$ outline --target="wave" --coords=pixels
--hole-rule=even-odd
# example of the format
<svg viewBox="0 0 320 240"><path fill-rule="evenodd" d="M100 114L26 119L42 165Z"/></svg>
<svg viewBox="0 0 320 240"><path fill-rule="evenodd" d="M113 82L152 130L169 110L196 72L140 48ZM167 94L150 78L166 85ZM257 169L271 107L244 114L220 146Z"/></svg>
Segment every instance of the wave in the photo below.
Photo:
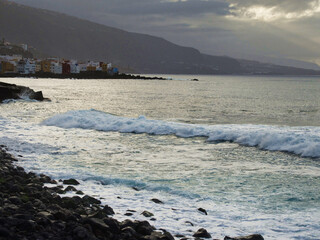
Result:
<svg viewBox="0 0 320 240"><path fill-rule="evenodd" d="M188 138L195 137L207 137L207 141L211 142L220 141L229 141L248 146L255 146L261 149L275 151L283 151L292 153L304 157L320 157L320 127L298 127L259 125L243 124L239 125L235 124L223 125L200 125L170 122L159 120L150 120L143 116L136 118L121 117L99 111L93 110L87 110L71 111L54 116L42 122L42 125L53 126L64 128L71 128L92 129L100 131L115 131L123 133L144 133L156 135L174 135L178 137Z"/></svg>

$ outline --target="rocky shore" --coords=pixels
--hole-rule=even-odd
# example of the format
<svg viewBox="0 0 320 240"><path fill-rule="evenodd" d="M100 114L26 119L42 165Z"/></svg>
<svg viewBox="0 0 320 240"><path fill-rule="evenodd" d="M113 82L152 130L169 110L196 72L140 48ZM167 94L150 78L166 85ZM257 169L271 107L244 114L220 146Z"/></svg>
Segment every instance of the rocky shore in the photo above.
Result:
<svg viewBox="0 0 320 240"><path fill-rule="evenodd" d="M59 240L79 240L84 239L88 240L105 239L119 240L123 239L140 240L168 240L179 239L184 240L189 239L182 235L176 235L175 238L165 230L156 230L148 221L135 221L127 220L120 222L112 218L114 212L112 208L108 206L102 206L100 200L94 198L83 194L74 187L79 183L74 179L64 180L62 185L49 177L44 175L37 175L31 172L27 173L20 167L13 164L17 160L11 155L6 152L5 146L0 146L0 239L31 240L35 239L42 240L50 239ZM243 237L225 237L224 240L263 240L264 238L260 235L252 235ZM212 238L206 229L201 228L193 234L194 239ZM73 197L66 197L62 195L68 191L72 191L75 193ZM51 187L45 186L49 184Z"/></svg>
<svg viewBox="0 0 320 240"><path fill-rule="evenodd" d="M45 100L41 91L36 92L33 90L27 87L17 85L13 84L3 83L5 82L0 82L0 102L7 99L18 99L27 98L35 100L41 101Z"/></svg>

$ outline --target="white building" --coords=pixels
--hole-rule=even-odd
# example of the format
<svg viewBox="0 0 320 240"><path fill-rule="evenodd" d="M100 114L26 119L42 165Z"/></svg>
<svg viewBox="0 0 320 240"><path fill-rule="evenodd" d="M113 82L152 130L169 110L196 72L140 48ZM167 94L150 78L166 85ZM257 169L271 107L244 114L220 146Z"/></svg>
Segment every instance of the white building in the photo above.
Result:
<svg viewBox="0 0 320 240"><path fill-rule="evenodd" d="M76 74L80 73L81 67L80 68L79 64L75 63L70 63L70 73Z"/></svg>
<svg viewBox="0 0 320 240"><path fill-rule="evenodd" d="M51 73L58 74L62 74L62 64L58 62L52 62L51 65L50 69Z"/></svg>
<svg viewBox="0 0 320 240"><path fill-rule="evenodd" d="M17 69L18 73L23 74L34 74L36 70L36 64L28 59L25 60L23 59L19 61L17 65Z"/></svg>
<svg viewBox="0 0 320 240"><path fill-rule="evenodd" d="M87 64L83 63L79 63L81 64L78 64L79 69L80 67L80 72L84 72L87 71Z"/></svg>

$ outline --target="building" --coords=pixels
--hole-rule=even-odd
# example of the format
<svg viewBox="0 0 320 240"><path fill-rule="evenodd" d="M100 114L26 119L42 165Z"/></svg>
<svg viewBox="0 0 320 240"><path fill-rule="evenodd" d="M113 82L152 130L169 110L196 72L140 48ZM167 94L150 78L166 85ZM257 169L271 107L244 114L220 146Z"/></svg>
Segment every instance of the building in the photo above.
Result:
<svg viewBox="0 0 320 240"><path fill-rule="evenodd" d="M34 74L36 71L36 64L28 59L24 59L20 60L17 64L17 70L19 74Z"/></svg>
<svg viewBox="0 0 320 240"><path fill-rule="evenodd" d="M42 60L40 63L41 67L41 71L44 72L49 72L47 73L51 72L51 60Z"/></svg>
<svg viewBox="0 0 320 240"><path fill-rule="evenodd" d="M41 61L36 61L35 64L35 72L40 72L41 70Z"/></svg>
<svg viewBox="0 0 320 240"><path fill-rule="evenodd" d="M70 73L75 74L76 74L80 73L80 69L81 71L79 64L75 63L70 63Z"/></svg>
<svg viewBox="0 0 320 240"><path fill-rule="evenodd" d="M69 62L65 62L63 63L62 64L62 74L70 74L71 72L71 67Z"/></svg>
<svg viewBox="0 0 320 240"><path fill-rule="evenodd" d="M28 51L28 45L26 44L22 44L20 45L21 47L24 51Z"/></svg>
<svg viewBox="0 0 320 240"><path fill-rule="evenodd" d="M51 73L58 74L62 74L62 64L58 62L52 62L51 65L51 69L50 67Z"/></svg>
<svg viewBox="0 0 320 240"><path fill-rule="evenodd" d="M79 63L81 64L78 64L79 69L80 67L80 72L84 72L87 71L87 64L83 63Z"/></svg>
<svg viewBox="0 0 320 240"><path fill-rule="evenodd" d="M87 67L86 71L96 71L100 70L100 62L97 62L89 61L87 65Z"/></svg>
<svg viewBox="0 0 320 240"><path fill-rule="evenodd" d="M3 61L1 62L2 68L2 72L0 73L15 73L16 71L16 63L14 62Z"/></svg>

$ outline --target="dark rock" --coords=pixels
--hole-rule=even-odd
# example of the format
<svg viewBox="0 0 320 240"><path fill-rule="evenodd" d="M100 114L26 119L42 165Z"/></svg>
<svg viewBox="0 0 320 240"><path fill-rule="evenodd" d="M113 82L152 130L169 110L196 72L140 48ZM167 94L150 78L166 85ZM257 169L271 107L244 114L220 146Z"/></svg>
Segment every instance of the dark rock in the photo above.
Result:
<svg viewBox="0 0 320 240"><path fill-rule="evenodd" d="M227 236L223 239L226 240L263 240L265 239L261 236L263 235L257 234L252 235L239 237L234 237L232 238Z"/></svg>
<svg viewBox="0 0 320 240"><path fill-rule="evenodd" d="M149 218L153 216L154 216L154 214L150 212L146 211L144 211L140 214L142 215Z"/></svg>
<svg viewBox="0 0 320 240"><path fill-rule="evenodd" d="M102 210L106 215L114 215L115 214L112 208L107 205L105 205Z"/></svg>
<svg viewBox="0 0 320 240"><path fill-rule="evenodd" d="M159 204L164 204L161 200L154 198L150 200L153 202Z"/></svg>
<svg viewBox="0 0 320 240"><path fill-rule="evenodd" d="M129 212L128 214L128 212L123 215L128 216L132 216L134 214Z"/></svg>
<svg viewBox="0 0 320 240"><path fill-rule="evenodd" d="M64 189L64 192L69 192L70 191L75 192L78 190L76 188L72 186L68 186L68 187Z"/></svg>
<svg viewBox="0 0 320 240"><path fill-rule="evenodd" d="M199 211L205 214L206 215L208 215L206 210L202 208L198 208L198 212Z"/></svg>
<svg viewBox="0 0 320 240"><path fill-rule="evenodd" d="M1 238L5 238L5 239L10 237L11 234L10 233L8 229L1 226L0 227L0 240Z"/></svg>
<svg viewBox="0 0 320 240"><path fill-rule="evenodd" d="M111 230L112 233L120 233L120 226L118 221L112 218L107 218L103 219L104 223L108 225Z"/></svg>
<svg viewBox="0 0 320 240"><path fill-rule="evenodd" d="M187 224L191 224L189 225L194 226L194 224L192 222L188 221L184 222Z"/></svg>
<svg viewBox="0 0 320 240"><path fill-rule="evenodd" d="M27 87L17 85L13 84L3 83L5 82L0 82L0 102L7 99L20 99L23 97L29 97L30 99L34 99L39 101L43 101L44 100L42 92L36 92L33 90Z"/></svg>
<svg viewBox="0 0 320 240"><path fill-rule="evenodd" d="M81 191L76 191L76 194L80 195L84 195L85 194Z"/></svg>
<svg viewBox="0 0 320 240"><path fill-rule="evenodd" d="M17 205L22 204L22 200L16 196L13 196L9 198L9 201L14 204Z"/></svg>
<svg viewBox="0 0 320 240"><path fill-rule="evenodd" d="M211 238L211 236L207 231L206 229L202 228L200 228L197 232L193 234L193 237L206 238Z"/></svg>
<svg viewBox="0 0 320 240"><path fill-rule="evenodd" d="M81 199L83 200L90 204L101 204L101 201L94 198L90 196L86 195Z"/></svg>
<svg viewBox="0 0 320 240"><path fill-rule="evenodd" d="M79 185L80 184L77 180L73 179L69 179L67 180L63 180L63 184L70 185Z"/></svg>
<svg viewBox="0 0 320 240"><path fill-rule="evenodd" d="M139 233L143 235L149 235L156 229L150 225L149 222L145 221L141 221L143 222L139 222L136 227L135 230Z"/></svg>

